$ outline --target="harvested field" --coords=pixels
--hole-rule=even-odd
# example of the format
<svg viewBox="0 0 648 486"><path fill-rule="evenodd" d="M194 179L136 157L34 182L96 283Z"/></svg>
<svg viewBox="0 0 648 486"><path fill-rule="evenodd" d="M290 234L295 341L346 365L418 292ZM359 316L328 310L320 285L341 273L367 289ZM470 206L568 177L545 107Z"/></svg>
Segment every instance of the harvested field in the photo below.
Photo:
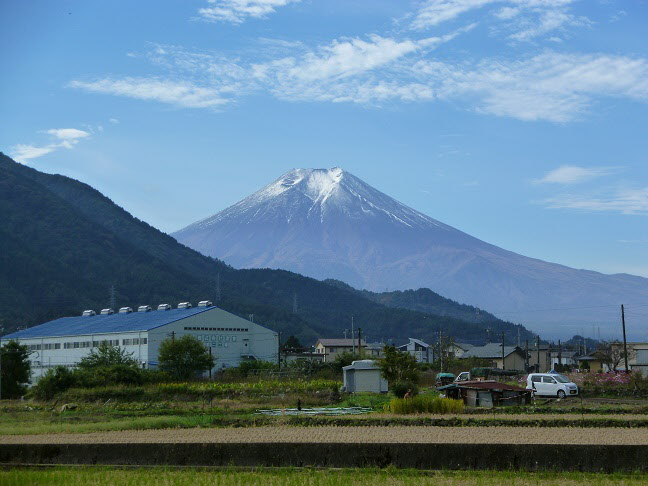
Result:
<svg viewBox="0 0 648 486"><path fill-rule="evenodd" d="M274 426L270 427L173 429L119 431L81 434L4 435L0 436L0 444L62 444L149 443L379 443L434 443L497 444L585 444L600 445L607 444L648 445L648 429L630 429L547 427L423 427L394 426L386 427L333 427L329 426L307 427Z"/></svg>

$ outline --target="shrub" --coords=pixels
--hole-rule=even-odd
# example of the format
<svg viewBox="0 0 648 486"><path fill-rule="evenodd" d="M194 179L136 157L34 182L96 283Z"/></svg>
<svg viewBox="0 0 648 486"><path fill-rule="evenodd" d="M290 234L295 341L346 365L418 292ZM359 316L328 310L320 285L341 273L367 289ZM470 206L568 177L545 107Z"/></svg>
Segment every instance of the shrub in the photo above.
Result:
<svg viewBox="0 0 648 486"><path fill-rule="evenodd" d="M393 394L398 398L403 398L409 389L413 397L418 394L418 387L414 382L397 382L393 384L390 388Z"/></svg>
<svg viewBox="0 0 648 486"><path fill-rule="evenodd" d="M463 401L446 398L442 398L438 396L423 395L419 395L412 398L405 399L401 398L395 398L385 405L385 411L397 414L431 413L438 414L461 413L465 410Z"/></svg>
<svg viewBox="0 0 648 486"><path fill-rule="evenodd" d="M76 381L75 373L64 366L56 366L45 373L30 390L30 394L36 398L42 400L51 400L56 394L67 391L70 388L75 385Z"/></svg>
<svg viewBox="0 0 648 486"><path fill-rule="evenodd" d="M247 377L252 374L258 374L266 372L278 371L278 365L275 363L264 361L251 360L241 362L237 368L238 371L242 377Z"/></svg>

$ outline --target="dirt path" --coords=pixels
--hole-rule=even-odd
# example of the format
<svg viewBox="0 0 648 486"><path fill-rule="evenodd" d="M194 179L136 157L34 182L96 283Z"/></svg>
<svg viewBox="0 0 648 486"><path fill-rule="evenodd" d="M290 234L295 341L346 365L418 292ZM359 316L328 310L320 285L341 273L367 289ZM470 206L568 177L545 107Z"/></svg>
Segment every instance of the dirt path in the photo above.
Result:
<svg viewBox="0 0 648 486"><path fill-rule="evenodd" d="M117 431L82 434L64 434L9 436L0 436L0 443L11 444L114 443L278 443L284 442L349 443L484 443L527 444L613 444L648 445L648 429L597 428L539 427L422 427L403 426L377 427L301 427L276 426L272 427L169 429L133 431Z"/></svg>

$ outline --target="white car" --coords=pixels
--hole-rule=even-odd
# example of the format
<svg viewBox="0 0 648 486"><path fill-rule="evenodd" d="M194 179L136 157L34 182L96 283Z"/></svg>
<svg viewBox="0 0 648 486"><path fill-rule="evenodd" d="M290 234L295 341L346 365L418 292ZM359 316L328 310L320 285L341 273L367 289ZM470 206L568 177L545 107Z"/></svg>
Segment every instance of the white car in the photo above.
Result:
<svg viewBox="0 0 648 486"><path fill-rule="evenodd" d="M527 389L533 391L536 396L549 396L561 398L568 396L575 396L579 394L578 386L566 377L562 375L554 373L533 373L528 375L527 380Z"/></svg>

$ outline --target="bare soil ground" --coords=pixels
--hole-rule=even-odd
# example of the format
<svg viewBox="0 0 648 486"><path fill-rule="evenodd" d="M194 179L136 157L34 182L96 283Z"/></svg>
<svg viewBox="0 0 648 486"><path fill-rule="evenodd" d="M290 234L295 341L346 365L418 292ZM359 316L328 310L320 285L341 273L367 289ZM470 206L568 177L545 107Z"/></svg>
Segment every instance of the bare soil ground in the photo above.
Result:
<svg viewBox="0 0 648 486"><path fill-rule="evenodd" d="M119 431L81 434L0 435L0 443L11 444L47 443L51 444L74 443L188 443L296 443L455 443L556 444L613 444L648 445L648 429L541 427L409 427L405 426L371 427L304 427L275 426L271 427L171 429Z"/></svg>

